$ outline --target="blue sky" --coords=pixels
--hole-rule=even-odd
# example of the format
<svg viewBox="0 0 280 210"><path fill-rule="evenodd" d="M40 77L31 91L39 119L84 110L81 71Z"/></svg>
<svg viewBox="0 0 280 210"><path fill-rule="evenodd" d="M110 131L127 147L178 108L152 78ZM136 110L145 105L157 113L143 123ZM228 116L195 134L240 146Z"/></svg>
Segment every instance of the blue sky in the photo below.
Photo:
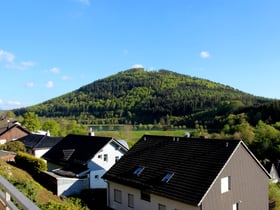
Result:
<svg viewBox="0 0 280 210"><path fill-rule="evenodd" d="M1 0L0 13L1 24L0 31L0 68L1 80L0 109L11 109L33 105L75 90L82 86L135 66L141 66L148 70L166 69L183 74L206 79L233 87L242 91L258 96L280 99L279 83L280 71L280 0L236 0L232 1L218 0L91 0Z"/></svg>

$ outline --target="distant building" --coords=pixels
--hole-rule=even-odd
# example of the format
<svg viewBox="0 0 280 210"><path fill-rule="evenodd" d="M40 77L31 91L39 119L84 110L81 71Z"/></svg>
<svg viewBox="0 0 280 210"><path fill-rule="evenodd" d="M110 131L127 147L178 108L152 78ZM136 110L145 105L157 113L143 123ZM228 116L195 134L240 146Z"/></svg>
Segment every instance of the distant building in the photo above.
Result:
<svg viewBox="0 0 280 210"><path fill-rule="evenodd" d="M0 121L0 144L3 144L7 142L13 141L17 139L30 134L31 132L26 128L22 126L21 125L21 124L16 121L6 120L7 119Z"/></svg>
<svg viewBox="0 0 280 210"><path fill-rule="evenodd" d="M108 170L127 152L128 148L122 143L110 137L105 137L85 135L77 135L69 134L42 156L47 161L48 167L48 173L49 179L52 184L53 191L58 195L68 196L79 193L82 189L107 189L107 183L100 177Z"/></svg>
<svg viewBox="0 0 280 210"><path fill-rule="evenodd" d="M62 138L63 137L51 137L48 135L28 134L30 135L27 135L18 139L17 141L19 141L23 143L25 145L26 149L27 152L39 158L44 155L47 151L59 142Z"/></svg>

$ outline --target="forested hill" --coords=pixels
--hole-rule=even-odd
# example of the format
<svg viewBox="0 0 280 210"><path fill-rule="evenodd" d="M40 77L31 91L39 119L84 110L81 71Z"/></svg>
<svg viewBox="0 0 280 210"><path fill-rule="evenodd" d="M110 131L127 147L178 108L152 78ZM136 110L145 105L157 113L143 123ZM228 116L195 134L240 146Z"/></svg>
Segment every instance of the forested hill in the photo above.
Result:
<svg viewBox="0 0 280 210"><path fill-rule="evenodd" d="M225 103L229 103L233 101L242 106L259 105L265 102L269 102L269 99L254 96L225 85L220 84L207 80L180 74L168 70L148 71L141 69L129 69L103 79L98 80L82 87L77 90L34 106L15 110L16 115L20 115L27 111L35 112L38 116L53 117L62 117L74 119L79 119L80 122L91 123L100 123L102 119L106 123L153 123L158 122L163 118L169 117L177 120L178 122L188 116L215 109Z"/></svg>

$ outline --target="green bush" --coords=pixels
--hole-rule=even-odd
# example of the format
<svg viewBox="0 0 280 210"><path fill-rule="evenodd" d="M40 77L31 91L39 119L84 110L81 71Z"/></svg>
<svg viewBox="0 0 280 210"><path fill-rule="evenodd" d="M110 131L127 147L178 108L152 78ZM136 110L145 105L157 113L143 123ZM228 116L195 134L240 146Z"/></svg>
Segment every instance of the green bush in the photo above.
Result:
<svg viewBox="0 0 280 210"><path fill-rule="evenodd" d="M26 150L25 146L22 142L18 141L10 141L12 142L8 142L0 146L0 149L3 150L15 152L20 152L18 151L25 152Z"/></svg>
<svg viewBox="0 0 280 210"><path fill-rule="evenodd" d="M16 156L15 157L15 161L17 166L27 171L32 175L37 175L41 173L42 171L46 171L47 169L47 164L44 160L40 158L36 158L35 156L22 152L18 152Z"/></svg>

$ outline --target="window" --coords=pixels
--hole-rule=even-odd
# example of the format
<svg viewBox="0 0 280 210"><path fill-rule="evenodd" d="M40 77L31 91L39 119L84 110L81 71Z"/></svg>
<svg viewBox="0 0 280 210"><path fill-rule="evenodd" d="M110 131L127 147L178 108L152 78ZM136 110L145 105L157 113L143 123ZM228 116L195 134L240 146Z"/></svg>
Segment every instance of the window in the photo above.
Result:
<svg viewBox="0 0 280 210"><path fill-rule="evenodd" d="M139 176L142 172L144 169L144 167L139 166L133 173L133 175Z"/></svg>
<svg viewBox="0 0 280 210"><path fill-rule="evenodd" d="M141 199L146 201L150 202L150 194L146 192L142 191L141 192Z"/></svg>
<svg viewBox="0 0 280 210"><path fill-rule="evenodd" d="M120 190L116 189L114 189L114 201L118 203L122 203L122 192Z"/></svg>
<svg viewBox="0 0 280 210"><path fill-rule="evenodd" d="M70 159L72 155L75 151L75 149L64 149L63 152L63 160L64 160L66 161Z"/></svg>
<svg viewBox="0 0 280 210"><path fill-rule="evenodd" d="M100 154L99 153L98 158L102 159L102 155Z"/></svg>
<svg viewBox="0 0 280 210"><path fill-rule="evenodd" d="M173 177L174 173L172 172L167 172L161 181L164 183L170 182L168 181Z"/></svg>
<svg viewBox="0 0 280 210"><path fill-rule="evenodd" d="M238 210L239 208L239 207L238 203L234 203L232 207L232 210Z"/></svg>
<svg viewBox="0 0 280 210"><path fill-rule="evenodd" d="M106 161L107 163L108 159L108 154L104 154L104 161Z"/></svg>
<svg viewBox="0 0 280 210"><path fill-rule="evenodd" d="M231 188L231 181L230 176L226 176L228 177L223 177L221 180L221 193L223 193L228 192Z"/></svg>
<svg viewBox="0 0 280 210"><path fill-rule="evenodd" d="M134 196L132 194L128 194L128 207L133 208L134 208Z"/></svg>
<svg viewBox="0 0 280 210"><path fill-rule="evenodd" d="M166 206L162 204L159 204L158 206L158 210L166 210Z"/></svg>
<svg viewBox="0 0 280 210"><path fill-rule="evenodd" d="M119 161L120 157L119 159L119 156L115 156L115 163Z"/></svg>

